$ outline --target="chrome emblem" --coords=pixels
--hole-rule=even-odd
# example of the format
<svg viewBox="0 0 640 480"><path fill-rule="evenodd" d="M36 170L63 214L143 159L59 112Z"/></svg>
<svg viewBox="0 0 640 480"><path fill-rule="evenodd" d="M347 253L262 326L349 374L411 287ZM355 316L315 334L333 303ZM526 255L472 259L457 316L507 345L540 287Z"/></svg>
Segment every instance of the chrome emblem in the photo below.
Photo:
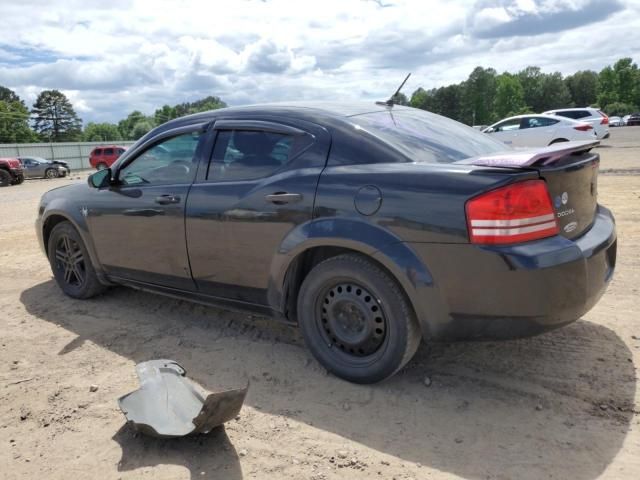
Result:
<svg viewBox="0 0 640 480"><path fill-rule="evenodd" d="M86 218L88 214L88 208L86 207L82 207L81 210L82 215Z"/></svg>
<svg viewBox="0 0 640 480"><path fill-rule="evenodd" d="M565 205L567 204L568 200L568 194L567 192L563 192L561 198L562 204Z"/></svg>
<svg viewBox="0 0 640 480"><path fill-rule="evenodd" d="M564 231L567 233L569 233L573 231L577 228L578 224L578 223L574 221L575 222L571 222L564 226Z"/></svg>

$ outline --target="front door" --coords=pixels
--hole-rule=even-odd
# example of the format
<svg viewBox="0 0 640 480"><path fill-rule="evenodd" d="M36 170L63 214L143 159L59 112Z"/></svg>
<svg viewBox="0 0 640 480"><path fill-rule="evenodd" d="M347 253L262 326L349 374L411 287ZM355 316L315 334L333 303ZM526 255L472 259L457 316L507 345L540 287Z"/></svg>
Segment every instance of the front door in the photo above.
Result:
<svg viewBox="0 0 640 480"><path fill-rule="evenodd" d="M96 198L86 211L87 221L99 260L108 275L130 280L189 290L195 289L190 270L186 247L184 222L185 208L188 192L195 177L199 159L200 128L193 127L162 139L146 148L118 171L116 185L96 191Z"/></svg>
<svg viewBox="0 0 640 480"><path fill-rule="evenodd" d="M272 121L248 119L244 120L217 120L214 127L216 138L207 175L193 185L188 199L186 225L188 246L193 276L200 292L214 296L266 306L271 263L284 238L299 225L311 220L317 183L327 158L330 141L329 133L324 128L298 120L294 126Z"/></svg>

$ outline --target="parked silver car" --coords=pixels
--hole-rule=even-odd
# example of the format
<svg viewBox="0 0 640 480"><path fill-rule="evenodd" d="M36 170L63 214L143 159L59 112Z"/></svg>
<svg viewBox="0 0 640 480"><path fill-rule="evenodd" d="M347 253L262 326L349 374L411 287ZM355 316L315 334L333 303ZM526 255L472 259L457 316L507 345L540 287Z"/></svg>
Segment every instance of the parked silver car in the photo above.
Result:
<svg viewBox="0 0 640 480"><path fill-rule="evenodd" d="M65 177L70 171L64 162L52 161L37 157L18 157L22 164L24 169L24 174L25 178L52 178Z"/></svg>

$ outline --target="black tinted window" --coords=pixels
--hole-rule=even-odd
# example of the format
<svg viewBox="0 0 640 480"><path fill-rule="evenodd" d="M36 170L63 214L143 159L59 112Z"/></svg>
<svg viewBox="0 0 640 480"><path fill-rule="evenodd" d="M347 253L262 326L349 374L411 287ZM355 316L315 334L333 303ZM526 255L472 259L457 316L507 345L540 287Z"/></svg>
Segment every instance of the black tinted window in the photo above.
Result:
<svg viewBox="0 0 640 480"><path fill-rule="evenodd" d="M104 155L113 155L114 151L113 148L108 148L104 150Z"/></svg>
<svg viewBox="0 0 640 480"><path fill-rule="evenodd" d="M194 179L196 168L196 160L195 155L201 132L194 132L180 135L166 139L147 149L119 172L119 180L126 185L157 185L179 183L189 183Z"/></svg>
<svg viewBox="0 0 640 480"><path fill-rule="evenodd" d="M409 161L450 163L467 158L502 151L509 148L502 143L481 132L453 120L421 110L413 109L403 109L394 111L369 113L350 117L358 129L362 129L378 137L389 144L408 157Z"/></svg>
<svg viewBox="0 0 640 480"><path fill-rule="evenodd" d="M558 121L550 118L540 117L528 117L523 120L521 128L533 128L550 126L558 123Z"/></svg>
<svg viewBox="0 0 640 480"><path fill-rule="evenodd" d="M101 155L102 153L102 149L95 149L94 151L94 155Z"/></svg>
<svg viewBox="0 0 640 480"><path fill-rule="evenodd" d="M585 118L591 116L589 112L586 110L574 110L572 111L568 111L556 112L556 115L562 116L568 118L576 119Z"/></svg>
<svg viewBox="0 0 640 480"><path fill-rule="evenodd" d="M284 134L271 132L240 130L222 130L218 132L213 154L212 162L208 178L212 180L227 181L256 179L270 175L289 161L294 141L294 137Z"/></svg>

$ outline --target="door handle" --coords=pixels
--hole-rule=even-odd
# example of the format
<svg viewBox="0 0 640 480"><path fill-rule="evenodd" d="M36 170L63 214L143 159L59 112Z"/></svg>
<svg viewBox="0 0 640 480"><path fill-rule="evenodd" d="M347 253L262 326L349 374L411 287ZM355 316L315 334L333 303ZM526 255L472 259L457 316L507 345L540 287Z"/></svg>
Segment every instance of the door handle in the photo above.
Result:
<svg viewBox="0 0 640 480"><path fill-rule="evenodd" d="M155 198L155 202L161 205L176 204L180 202L180 197L175 195L167 194L165 195L161 195Z"/></svg>
<svg viewBox="0 0 640 480"><path fill-rule="evenodd" d="M304 195L296 193L277 192L273 194L269 194L265 196L265 200L274 204L279 205L290 203L295 203L301 201Z"/></svg>

